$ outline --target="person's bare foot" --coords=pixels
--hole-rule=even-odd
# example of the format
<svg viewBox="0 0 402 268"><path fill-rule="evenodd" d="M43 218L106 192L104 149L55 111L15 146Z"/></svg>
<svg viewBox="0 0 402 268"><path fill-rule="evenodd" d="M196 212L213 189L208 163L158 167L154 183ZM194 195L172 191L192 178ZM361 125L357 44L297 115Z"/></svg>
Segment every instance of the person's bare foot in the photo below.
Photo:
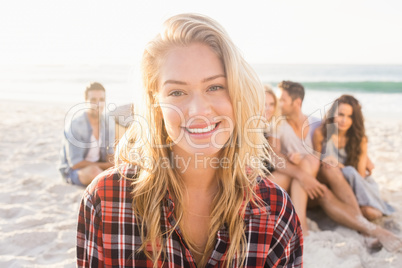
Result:
<svg viewBox="0 0 402 268"><path fill-rule="evenodd" d="M378 226L372 231L371 235L378 239L379 241L387 251L392 252L401 251L402 249L402 239L391 232Z"/></svg>
<svg viewBox="0 0 402 268"><path fill-rule="evenodd" d="M378 238L373 237L365 235L364 234L364 239L365 245L366 245L368 249L373 250L378 250L382 248L382 245Z"/></svg>

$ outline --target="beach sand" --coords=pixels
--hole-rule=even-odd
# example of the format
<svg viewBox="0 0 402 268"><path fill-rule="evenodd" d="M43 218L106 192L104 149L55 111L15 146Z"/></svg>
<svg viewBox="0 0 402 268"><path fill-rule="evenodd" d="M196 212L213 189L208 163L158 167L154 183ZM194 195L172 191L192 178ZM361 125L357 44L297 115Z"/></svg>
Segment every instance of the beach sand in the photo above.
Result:
<svg viewBox="0 0 402 268"><path fill-rule="evenodd" d="M0 101L0 175L0 267L75 267L75 243L77 215L80 201L84 188L70 185L62 180L57 170L60 145L65 116L71 105L65 104L57 104L8 101ZM383 249L371 252L365 246L363 237L356 232L333 223L319 210L309 211L311 232L305 239L304 267L341 267L345 268L370 267L400 267L402 260L402 253L390 253ZM380 223L400 235L399 224L402 218L402 154L400 150L402 146L402 120L388 120L374 121L366 120L367 132L369 139L369 154L376 165L373 176L379 184L383 197L398 210L393 216L382 219Z"/></svg>

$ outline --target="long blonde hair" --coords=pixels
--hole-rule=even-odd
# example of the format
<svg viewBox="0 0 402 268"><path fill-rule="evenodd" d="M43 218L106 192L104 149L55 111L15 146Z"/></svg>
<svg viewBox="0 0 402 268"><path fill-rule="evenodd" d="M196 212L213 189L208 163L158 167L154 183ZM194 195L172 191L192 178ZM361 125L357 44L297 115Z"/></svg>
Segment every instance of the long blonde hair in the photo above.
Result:
<svg viewBox="0 0 402 268"><path fill-rule="evenodd" d="M211 215L210 232L202 260L198 265L205 265L216 241L216 233L226 223L231 243L228 248L226 266L231 265L234 259L239 266L244 262L246 239L244 232L244 216L247 203L254 202L261 205L253 192L258 176L262 176L265 170L262 161L267 158L266 140L263 135L263 123L261 111L264 106L264 93L262 84L256 74L243 58L223 28L214 20L205 16L196 14L180 14L170 18L165 22L162 32L149 42L144 52L142 62L142 79L145 98L144 114L136 122L142 121L146 127L139 123L132 125L117 155L120 161L139 167L139 171L133 181L133 209L137 219L141 224L142 247L138 251L143 251L154 263L154 268L165 253L165 240L174 232L174 227L163 234L160 223L161 217L160 208L168 190L175 199L175 214L179 225L183 213L182 202L185 189L180 174L170 165L158 165L148 166L142 161L132 158L133 154L146 157L152 163L160 163L160 159L168 159L171 152L169 145L170 140L164 125L162 114L155 98L158 90L159 71L168 51L175 47L184 47L196 42L208 45L223 62L228 88L236 119L232 135L220 152L220 156L234 161L228 167L218 169L216 175L219 186L219 191L214 200ZM260 165L249 166L248 173L245 167L257 159L261 161ZM243 131L246 127L262 130L258 132ZM151 245L152 251L147 251L146 245Z"/></svg>

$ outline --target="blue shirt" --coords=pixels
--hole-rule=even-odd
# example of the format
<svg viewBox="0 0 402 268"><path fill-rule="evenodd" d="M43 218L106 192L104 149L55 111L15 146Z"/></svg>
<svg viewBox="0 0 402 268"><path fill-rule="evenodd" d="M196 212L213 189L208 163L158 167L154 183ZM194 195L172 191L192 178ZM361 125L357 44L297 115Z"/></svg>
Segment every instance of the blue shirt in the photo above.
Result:
<svg viewBox="0 0 402 268"><path fill-rule="evenodd" d="M62 143L62 148L60 154L60 160L59 169L63 176L67 176L72 169L73 166L85 159L91 147L99 146L100 150L100 162L107 162L107 156L114 153L115 133L115 122L113 117L105 117L111 119L107 120L102 116L99 121L99 140L91 144L91 136L93 132L87 113L83 112L68 123L66 123Z"/></svg>

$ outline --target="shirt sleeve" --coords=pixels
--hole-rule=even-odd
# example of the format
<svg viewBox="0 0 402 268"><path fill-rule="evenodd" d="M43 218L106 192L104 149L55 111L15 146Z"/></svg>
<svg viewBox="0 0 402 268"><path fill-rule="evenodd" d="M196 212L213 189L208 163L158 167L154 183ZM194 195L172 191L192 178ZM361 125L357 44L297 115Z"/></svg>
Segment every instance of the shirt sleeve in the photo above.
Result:
<svg viewBox="0 0 402 268"><path fill-rule="evenodd" d="M79 213L77 231L77 267L104 267L104 263L102 233L102 222L100 214L96 209L92 201L94 197L90 195L86 191L81 202Z"/></svg>
<svg viewBox="0 0 402 268"><path fill-rule="evenodd" d="M66 144L66 157L70 167L71 167L85 159L86 150L84 142L83 142L81 137L75 137L69 129L65 134Z"/></svg>
<svg viewBox="0 0 402 268"><path fill-rule="evenodd" d="M297 267L303 267L303 261L302 257L303 253L303 237L299 219L291 202L289 197L284 192L283 199L283 206L279 213L274 230L267 261L267 267L286 267L290 268Z"/></svg>

